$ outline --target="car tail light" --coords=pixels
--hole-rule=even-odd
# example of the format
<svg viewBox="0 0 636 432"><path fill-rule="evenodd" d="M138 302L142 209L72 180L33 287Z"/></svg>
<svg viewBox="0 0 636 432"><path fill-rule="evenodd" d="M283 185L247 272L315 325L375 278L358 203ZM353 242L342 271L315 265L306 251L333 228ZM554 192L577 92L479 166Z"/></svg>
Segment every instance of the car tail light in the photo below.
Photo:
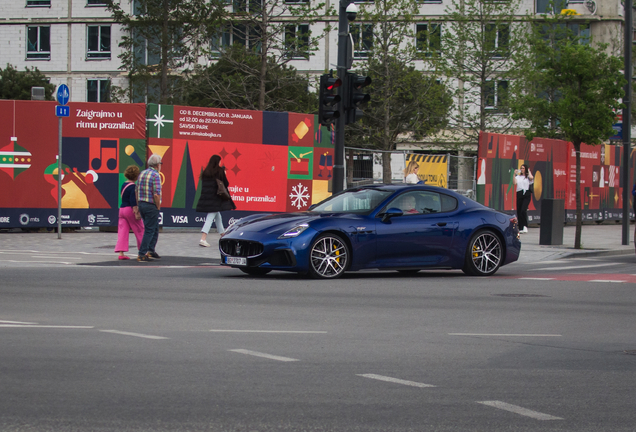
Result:
<svg viewBox="0 0 636 432"><path fill-rule="evenodd" d="M517 239L520 239L520 233L518 227L518 220L516 216L514 216L509 219L513 229L513 234L517 233L516 234Z"/></svg>

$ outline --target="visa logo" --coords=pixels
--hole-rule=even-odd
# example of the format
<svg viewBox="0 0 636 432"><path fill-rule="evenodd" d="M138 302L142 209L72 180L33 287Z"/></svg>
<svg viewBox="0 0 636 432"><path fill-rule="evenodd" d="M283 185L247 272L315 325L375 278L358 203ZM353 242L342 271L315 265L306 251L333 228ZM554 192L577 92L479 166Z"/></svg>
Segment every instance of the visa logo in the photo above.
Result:
<svg viewBox="0 0 636 432"><path fill-rule="evenodd" d="M175 223L183 224L188 223L188 218L189 217L185 216L172 215L172 222Z"/></svg>

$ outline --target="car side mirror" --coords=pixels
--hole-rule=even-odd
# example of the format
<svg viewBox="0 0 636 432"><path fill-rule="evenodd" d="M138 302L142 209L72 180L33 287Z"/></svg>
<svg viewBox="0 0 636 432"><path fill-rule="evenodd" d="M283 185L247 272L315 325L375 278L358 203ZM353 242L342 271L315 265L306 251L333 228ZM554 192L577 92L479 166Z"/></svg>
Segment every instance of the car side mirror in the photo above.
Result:
<svg viewBox="0 0 636 432"><path fill-rule="evenodd" d="M380 215L382 219L380 220L384 223L388 222L392 217L401 216L403 215L403 211L397 208L390 208Z"/></svg>

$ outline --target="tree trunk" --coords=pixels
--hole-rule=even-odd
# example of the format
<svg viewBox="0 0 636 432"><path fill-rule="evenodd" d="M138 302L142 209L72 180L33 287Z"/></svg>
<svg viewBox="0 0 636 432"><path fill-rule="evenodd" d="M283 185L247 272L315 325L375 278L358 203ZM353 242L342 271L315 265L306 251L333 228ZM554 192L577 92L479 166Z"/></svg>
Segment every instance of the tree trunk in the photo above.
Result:
<svg viewBox="0 0 636 432"><path fill-rule="evenodd" d="M163 11L164 11L162 27L161 46L161 56L160 99L159 104L167 104L168 94L168 23L169 19L168 12L169 4L168 0L163 0Z"/></svg>
<svg viewBox="0 0 636 432"><path fill-rule="evenodd" d="M266 80L267 74L268 48L268 25L269 25L268 21L267 8L263 4L262 13L262 21L261 33L262 37L261 42L261 60L259 80L259 110L264 112L265 108Z"/></svg>
<svg viewBox="0 0 636 432"><path fill-rule="evenodd" d="M580 154L581 142L574 142L573 145L575 150L576 156L576 183L575 187L576 191L576 223L575 238L574 249L581 249L581 238L582 220L581 197L581 161Z"/></svg>
<svg viewBox="0 0 636 432"><path fill-rule="evenodd" d="M386 184L391 184L392 182L391 159L391 153L389 152L383 152L382 155L383 177L383 183Z"/></svg>

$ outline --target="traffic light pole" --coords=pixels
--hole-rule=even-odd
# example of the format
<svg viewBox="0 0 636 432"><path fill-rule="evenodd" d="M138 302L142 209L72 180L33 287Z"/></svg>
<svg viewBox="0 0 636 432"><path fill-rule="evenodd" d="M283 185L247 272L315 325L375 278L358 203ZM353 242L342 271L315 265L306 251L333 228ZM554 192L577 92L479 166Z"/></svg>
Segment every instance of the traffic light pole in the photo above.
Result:
<svg viewBox="0 0 636 432"><path fill-rule="evenodd" d="M347 17L346 10L352 0L340 0L339 15L338 38L338 50L337 73L338 77L342 80L342 84L339 88L339 94L343 102L348 94L348 83L346 78L347 66L347 57L349 30L349 21ZM334 148L334 160L332 186L332 193L335 194L344 190L345 179L344 152L345 131L346 117L341 105L341 115L336 121L336 130Z"/></svg>
<svg viewBox="0 0 636 432"><path fill-rule="evenodd" d="M624 31L624 48L625 46L624 63L625 77L627 82L625 86L625 96L623 100L624 107L622 124L623 152L622 182L623 184L623 208L622 231L622 245L630 245L629 226L630 226L629 213L629 194L631 190L630 172L629 167L631 136L632 69L632 45L633 43L632 0L625 0L624 5L624 16L625 20Z"/></svg>

